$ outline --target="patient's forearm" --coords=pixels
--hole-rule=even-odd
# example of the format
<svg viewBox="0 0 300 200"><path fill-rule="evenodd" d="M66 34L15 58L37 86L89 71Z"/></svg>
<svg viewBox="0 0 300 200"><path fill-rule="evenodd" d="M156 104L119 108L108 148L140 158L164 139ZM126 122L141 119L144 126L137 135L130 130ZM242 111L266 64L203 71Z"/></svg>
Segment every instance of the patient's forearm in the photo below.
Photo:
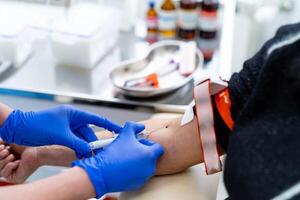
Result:
<svg viewBox="0 0 300 200"><path fill-rule="evenodd" d="M51 146L39 147L38 150L38 157L39 161L38 161L40 166L46 165L61 166L69 167L72 164L70 163L76 159L76 157L75 152L72 150L68 148L61 146L57 146L53 145L55 146Z"/></svg>
<svg viewBox="0 0 300 200"><path fill-rule="evenodd" d="M8 199L21 200L25 199L38 200L42 199L45 200L50 200L54 199L59 200L68 199L77 200L88 199L94 197L95 193L94 188L88 176L84 170L78 167L74 167L66 172L38 181L31 183L14 186L2 187L1 189L0 187L1 199Z"/></svg>
<svg viewBox="0 0 300 200"><path fill-rule="evenodd" d="M53 146L38 147L38 152L39 164L40 166L44 165L63 166L69 167L73 161L77 159L74 151L66 147L53 145ZM102 131L103 132L97 132L96 134L99 139L103 139L106 138L111 137L111 133Z"/></svg>
<svg viewBox="0 0 300 200"><path fill-rule="evenodd" d="M168 120L155 119L142 122L146 124L146 129L150 130L154 130L150 135L149 139L153 140L163 145L165 149L165 152L158 162L156 174L159 175L176 173L184 170L189 167L199 163L203 162L202 151L198 134L196 130L196 122L194 121L184 126L180 126L181 118L176 118L178 119Z"/></svg>

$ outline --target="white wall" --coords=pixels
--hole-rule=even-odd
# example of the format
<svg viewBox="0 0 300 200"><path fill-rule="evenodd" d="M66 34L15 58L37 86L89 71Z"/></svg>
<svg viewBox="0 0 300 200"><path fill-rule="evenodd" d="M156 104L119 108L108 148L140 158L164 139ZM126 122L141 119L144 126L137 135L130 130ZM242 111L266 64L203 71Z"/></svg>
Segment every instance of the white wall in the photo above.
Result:
<svg viewBox="0 0 300 200"><path fill-rule="evenodd" d="M261 47L265 42L273 36L278 28L283 25L291 23L300 22L300 0L240 0L238 2L238 11L236 20L234 48L233 53L233 71L239 71L242 67L243 62L247 59L253 56ZM286 4L281 4L284 2ZM286 7L282 6L285 5Z"/></svg>

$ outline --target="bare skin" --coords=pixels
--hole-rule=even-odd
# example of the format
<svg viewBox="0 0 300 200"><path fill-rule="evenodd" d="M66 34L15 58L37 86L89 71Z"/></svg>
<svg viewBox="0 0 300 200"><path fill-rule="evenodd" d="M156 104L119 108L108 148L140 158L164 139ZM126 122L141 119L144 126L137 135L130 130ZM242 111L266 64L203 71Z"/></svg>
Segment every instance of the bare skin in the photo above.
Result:
<svg viewBox="0 0 300 200"><path fill-rule="evenodd" d="M157 142L163 145L165 149L165 152L158 162L156 174L161 175L177 173L182 171L193 165L203 162L202 152L199 138L198 134L196 130L196 125L195 120L184 126L180 126L181 118L177 118L173 120L165 120L155 119L142 122L146 124L146 129L157 130L151 133L149 139Z"/></svg>
<svg viewBox="0 0 300 200"><path fill-rule="evenodd" d="M43 199L44 200L48 200L57 199L57 200L70 199L77 200L88 199L96 196L94 188L90 181L88 176L84 170L78 167L75 167L70 169L63 173L56 175L52 177L31 183L18 185L14 186L4 187L0 188L1 199L5 199L24 200L24 199L37 200Z"/></svg>
<svg viewBox="0 0 300 200"><path fill-rule="evenodd" d="M35 171L41 166L45 165L64 166L69 166L72 161L76 159L75 154L72 150L59 146L34 147L25 147L14 145L8 145L3 142L0 142L0 159L0 175L6 178L9 182L18 183L22 183ZM71 155L69 156L62 156L66 153Z"/></svg>

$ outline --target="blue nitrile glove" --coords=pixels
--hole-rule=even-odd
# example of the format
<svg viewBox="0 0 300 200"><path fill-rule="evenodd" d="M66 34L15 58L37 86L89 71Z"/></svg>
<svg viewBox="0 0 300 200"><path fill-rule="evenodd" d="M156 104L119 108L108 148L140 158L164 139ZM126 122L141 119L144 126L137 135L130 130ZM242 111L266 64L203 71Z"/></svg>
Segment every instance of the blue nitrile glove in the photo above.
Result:
<svg viewBox="0 0 300 200"><path fill-rule="evenodd" d="M97 138L94 133L88 125L92 124L114 132L121 132L122 127L98 115L80 110L71 106L63 105L50 109L34 112L23 112L19 110L16 110L12 112L4 123L0 128L0 136L5 142L26 146L31 146L54 145L54 144L66 146L74 150L79 158L83 156L91 156L91 151L87 143L98 139Z"/></svg>
<svg viewBox="0 0 300 200"><path fill-rule="evenodd" d="M127 122L121 132L117 139L94 156L83 160L73 161L72 166L78 166L84 169L87 173L95 189L98 198L109 192L117 192L137 189L144 185L147 180L155 174L157 160L164 152L163 147L159 144L146 139L138 141L135 135L143 130L144 130L144 125L131 122Z"/></svg>

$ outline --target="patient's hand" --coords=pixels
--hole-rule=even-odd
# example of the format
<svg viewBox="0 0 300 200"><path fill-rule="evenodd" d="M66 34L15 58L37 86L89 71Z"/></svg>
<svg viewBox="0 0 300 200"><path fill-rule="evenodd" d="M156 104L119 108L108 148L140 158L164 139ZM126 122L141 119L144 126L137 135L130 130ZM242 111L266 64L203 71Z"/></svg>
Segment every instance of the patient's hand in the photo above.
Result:
<svg viewBox="0 0 300 200"><path fill-rule="evenodd" d="M25 147L12 144L9 145L0 140L0 176L6 178L9 182L18 183L22 183L36 170L41 166L45 165L62 166L69 167L71 164L71 162L77 159L74 151L66 147L54 145L53 146L33 147ZM99 136L97 137L102 139L111 137L111 133L101 132L96 134Z"/></svg>
<svg viewBox="0 0 300 200"><path fill-rule="evenodd" d="M10 146L5 145L5 143L1 141L0 144L0 175L8 180L9 182L20 183L24 182L27 178L30 175L39 167L38 158L38 148L27 148L19 146L13 145L8 145Z"/></svg>

